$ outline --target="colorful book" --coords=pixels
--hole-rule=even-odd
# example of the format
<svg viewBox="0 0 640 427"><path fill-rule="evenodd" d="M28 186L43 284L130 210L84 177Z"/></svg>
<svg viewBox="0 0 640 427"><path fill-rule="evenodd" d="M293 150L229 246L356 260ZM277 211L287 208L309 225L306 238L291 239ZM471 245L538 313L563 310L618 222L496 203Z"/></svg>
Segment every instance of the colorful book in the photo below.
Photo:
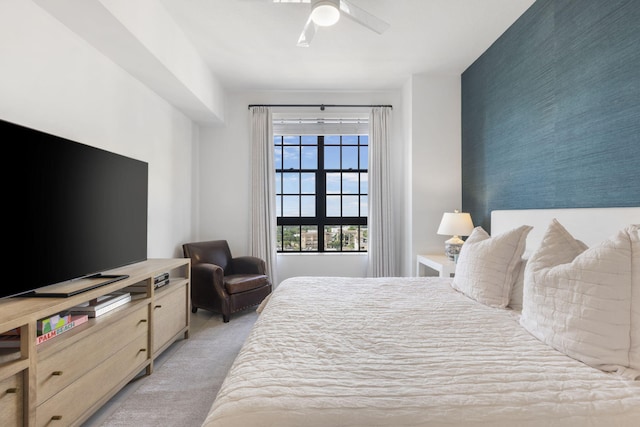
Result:
<svg viewBox="0 0 640 427"><path fill-rule="evenodd" d="M60 335L82 324L87 322L89 317L86 313L81 315L72 315L70 322L59 328L53 330L36 338L36 344L40 344Z"/></svg>
<svg viewBox="0 0 640 427"><path fill-rule="evenodd" d="M38 336L42 335L62 327L69 323L71 320L71 314L67 312L63 312L37 321L36 331Z"/></svg>

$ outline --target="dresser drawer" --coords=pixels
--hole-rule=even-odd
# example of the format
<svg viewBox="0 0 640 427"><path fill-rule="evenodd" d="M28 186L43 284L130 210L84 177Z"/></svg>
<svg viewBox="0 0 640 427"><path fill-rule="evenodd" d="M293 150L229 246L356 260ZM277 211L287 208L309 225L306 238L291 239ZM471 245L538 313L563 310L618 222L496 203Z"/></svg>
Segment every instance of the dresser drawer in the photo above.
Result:
<svg viewBox="0 0 640 427"><path fill-rule="evenodd" d="M39 354L37 374L37 404L39 405L86 373L90 371L141 334L148 334L148 305L142 305L139 309L100 330L101 324L97 323L91 328L93 333L61 350L54 353ZM62 335L59 339L65 339Z"/></svg>
<svg viewBox="0 0 640 427"><path fill-rule="evenodd" d="M23 383L23 376L22 372L0 381L0 426L23 426L23 398L24 394Z"/></svg>
<svg viewBox="0 0 640 427"><path fill-rule="evenodd" d="M72 426L79 418L92 412L86 412L106 397L111 397L126 381L142 369L148 359L148 339L146 333L138 336L128 344L92 370L36 408L36 426Z"/></svg>
<svg viewBox="0 0 640 427"><path fill-rule="evenodd" d="M154 353L166 344L180 331L187 325L187 314L188 310L187 303L187 287L184 285L176 285L176 289L166 289L162 295L156 298L153 309L154 323L153 327L154 349Z"/></svg>

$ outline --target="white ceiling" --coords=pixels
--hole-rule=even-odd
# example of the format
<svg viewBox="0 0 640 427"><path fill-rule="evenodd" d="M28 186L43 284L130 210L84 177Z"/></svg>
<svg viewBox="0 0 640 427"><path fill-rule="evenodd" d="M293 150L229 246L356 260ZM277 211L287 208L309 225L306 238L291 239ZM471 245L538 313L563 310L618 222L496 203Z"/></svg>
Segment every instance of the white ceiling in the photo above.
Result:
<svg viewBox="0 0 640 427"><path fill-rule="evenodd" d="M384 90L400 88L411 75L422 73L461 73L491 45L535 0L351 0L354 4L388 22L391 26L382 36L344 17L333 27L319 29L309 48L296 47L296 43L310 11L310 4L275 3L271 0L160 0L167 10L194 45L224 87L233 90Z"/></svg>

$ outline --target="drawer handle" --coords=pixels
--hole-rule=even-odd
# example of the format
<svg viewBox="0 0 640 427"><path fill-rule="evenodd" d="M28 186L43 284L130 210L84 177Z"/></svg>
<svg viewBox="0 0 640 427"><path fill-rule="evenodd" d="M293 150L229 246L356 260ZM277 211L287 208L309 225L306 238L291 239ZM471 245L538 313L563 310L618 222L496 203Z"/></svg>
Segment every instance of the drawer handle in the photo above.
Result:
<svg viewBox="0 0 640 427"><path fill-rule="evenodd" d="M56 376L61 376L63 373L63 371L53 371L51 375Z"/></svg>
<svg viewBox="0 0 640 427"><path fill-rule="evenodd" d="M140 352L146 352L146 350L147 349L143 348L138 351Z"/></svg>
<svg viewBox="0 0 640 427"><path fill-rule="evenodd" d="M62 420L62 416L60 415L55 415L51 417L51 420Z"/></svg>
<svg viewBox="0 0 640 427"><path fill-rule="evenodd" d="M147 321L147 319L142 319L138 322L141 323L146 323Z"/></svg>
<svg viewBox="0 0 640 427"><path fill-rule="evenodd" d="M10 388L6 390L6 393L9 394L17 393L18 389L16 388Z"/></svg>
<svg viewBox="0 0 640 427"><path fill-rule="evenodd" d="M162 308L162 305L157 305L156 304L155 309Z"/></svg>

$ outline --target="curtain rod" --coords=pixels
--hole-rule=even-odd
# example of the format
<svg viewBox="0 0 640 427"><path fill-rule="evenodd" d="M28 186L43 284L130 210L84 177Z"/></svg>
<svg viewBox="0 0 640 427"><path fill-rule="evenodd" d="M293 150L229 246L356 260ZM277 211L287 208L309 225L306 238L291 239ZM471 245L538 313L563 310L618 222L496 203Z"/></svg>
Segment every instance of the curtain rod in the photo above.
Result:
<svg viewBox="0 0 640 427"><path fill-rule="evenodd" d="M336 107L363 108L386 107L393 108L392 105L363 105L333 104L249 104L248 107L249 109L253 107L319 107L321 111L324 111L326 107Z"/></svg>

